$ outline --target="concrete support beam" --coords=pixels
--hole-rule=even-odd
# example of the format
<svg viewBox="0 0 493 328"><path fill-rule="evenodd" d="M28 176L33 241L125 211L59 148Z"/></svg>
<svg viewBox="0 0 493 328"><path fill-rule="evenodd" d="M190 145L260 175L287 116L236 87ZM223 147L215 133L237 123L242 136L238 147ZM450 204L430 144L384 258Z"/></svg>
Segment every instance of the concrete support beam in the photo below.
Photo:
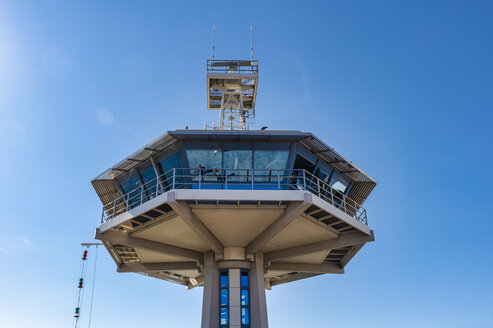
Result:
<svg viewBox="0 0 493 328"><path fill-rule="evenodd" d="M338 265L333 263L311 264L302 263L280 262L271 262L268 266L268 270L283 271L295 272L314 273L329 273L340 274L344 273L344 269Z"/></svg>
<svg viewBox="0 0 493 328"><path fill-rule="evenodd" d="M98 229L96 229L95 239L124 245L132 247L141 248L163 253L170 255L182 257L194 260L200 263L203 263L203 253L196 251L176 246L166 244L131 236L128 233L119 231L109 230L103 233Z"/></svg>
<svg viewBox="0 0 493 328"><path fill-rule="evenodd" d="M159 271L182 270L194 270L198 269L197 262L163 262L161 263L149 263L145 264L141 263L123 263L118 265L117 272L142 272Z"/></svg>
<svg viewBox="0 0 493 328"><path fill-rule="evenodd" d="M214 260L214 255L213 251L206 251L204 258L204 285L203 298L202 321L201 328L219 328L219 272L216 266L216 262Z"/></svg>
<svg viewBox="0 0 493 328"><path fill-rule="evenodd" d="M374 241L374 235L372 230L370 235L360 232L354 232L341 234L339 237L327 240L278 250L264 253L265 261L271 261L291 257L299 256L314 253L325 250L345 247L364 243Z"/></svg>
<svg viewBox="0 0 493 328"><path fill-rule="evenodd" d="M230 260L226 260L228 261L221 261L217 262L218 269L245 269L250 270L252 267L252 262L248 261Z"/></svg>
<svg viewBox="0 0 493 328"><path fill-rule="evenodd" d="M189 278L187 285L187 289L189 290L194 288L200 285L203 285L204 281L204 275L200 275L195 278Z"/></svg>
<svg viewBox="0 0 493 328"><path fill-rule="evenodd" d="M312 195L308 193L304 193L305 201L299 202L293 202L286 207L283 215L282 215L276 220L253 240L249 243L245 249L245 254L253 254L266 244L268 241L282 230L298 216L310 205Z"/></svg>
<svg viewBox="0 0 493 328"><path fill-rule="evenodd" d="M320 273L296 273L298 274L293 274L285 277L279 280L271 281L271 286L274 286L282 284L308 278L316 276L321 275Z"/></svg>
<svg viewBox="0 0 493 328"><path fill-rule="evenodd" d="M251 316L250 314L251 326L253 328L268 328L268 323L266 299L265 290L266 289L264 277L264 260L262 252L257 252L253 255L255 256L253 266L250 272L250 306Z"/></svg>
<svg viewBox="0 0 493 328"><path fill-rule="evenodd" d="M206 226L203 222L198 219L192 212L189 206L185 201L181 200L175 200L169 203L172 208L184 221L211 249L215 252L219 254L223 254L224 250L224 246L222 244Z"/></svg>

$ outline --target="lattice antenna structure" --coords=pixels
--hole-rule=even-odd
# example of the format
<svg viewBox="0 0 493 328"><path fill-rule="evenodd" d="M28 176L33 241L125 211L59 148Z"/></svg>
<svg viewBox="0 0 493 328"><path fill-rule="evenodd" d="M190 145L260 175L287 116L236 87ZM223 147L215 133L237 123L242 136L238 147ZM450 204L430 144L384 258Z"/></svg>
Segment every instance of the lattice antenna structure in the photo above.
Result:
<svg viewBox="0 0 493 328"><path fill-rule="evenodd" d="M258 83L258 61L253 59L253 45L252 30L250 30L251 48L251 60L219 60L213 59L207 61L207 87L208 91L207 104L209 110L220 110L219 125L211 128L218 130L249 130L249 124L255 123L255 105Z"/></svg>

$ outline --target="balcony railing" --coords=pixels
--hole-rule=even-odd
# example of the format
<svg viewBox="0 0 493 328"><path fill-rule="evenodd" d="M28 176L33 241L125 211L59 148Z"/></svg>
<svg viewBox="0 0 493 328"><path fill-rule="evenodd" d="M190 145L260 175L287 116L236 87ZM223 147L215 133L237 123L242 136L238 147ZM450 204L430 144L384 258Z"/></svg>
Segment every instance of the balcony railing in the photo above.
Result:
<svg viewBox="0 0 493 328"><path fill-rule="evenodd" d="M217 73L240 74L258 74L258 60L207 60L207 73Z"/></svg>
<svg viewBox="0 0 493 328"><path fill-rule="evenodd" d="M285 170L253 169L212 169L200 168L196 169L182 168L175 168L142 185L119 198L103 206L101 224L166 192L173 189L213 189L236 190L306 190L316 195L362 223L367 224L366 210L359 204L325 182L304 170L298 169Z"/></svg>

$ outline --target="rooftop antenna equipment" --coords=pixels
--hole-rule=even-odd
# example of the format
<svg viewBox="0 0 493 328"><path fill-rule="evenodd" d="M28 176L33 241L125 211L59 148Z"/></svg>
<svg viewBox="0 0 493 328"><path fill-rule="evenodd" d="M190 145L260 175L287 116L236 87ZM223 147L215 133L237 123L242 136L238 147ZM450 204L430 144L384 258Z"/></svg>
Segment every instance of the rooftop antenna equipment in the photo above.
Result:
<svg viewBox="0 0 493 328"><path fill-rule="evenodd" d="M208 110L220 110L219 126L214 126L213 129L220 130L249 130L249 124L254 124L255 114L255 105L258 83L258 61L253 59L253 33L250 26L251 55L251 60L217 60L214 58L215 40L215 29L213 26L213 53L212 60L207 60L207 68Z"/></svg>

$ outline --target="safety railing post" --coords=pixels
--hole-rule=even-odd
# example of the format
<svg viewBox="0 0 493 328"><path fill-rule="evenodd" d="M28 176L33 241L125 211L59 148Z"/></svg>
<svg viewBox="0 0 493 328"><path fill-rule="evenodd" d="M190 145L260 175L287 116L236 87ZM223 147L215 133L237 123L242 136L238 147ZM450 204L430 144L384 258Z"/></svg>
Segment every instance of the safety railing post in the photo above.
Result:
<svg viewBox="0 0 493 328"><path fill-rule="evenodd" d="M304 168L302 171L303 175L303 184L304 190L307 190L306 177Z"/></svg>
<svg viewBox="0 0 493 328"><path fill-rule="evenodd" d="M280 176L279 170L278 169L277 174L278 189L279 190L281 189L281 185Z"/></svg>
<svg viewBox="0 0 493 328"><path fill-rule="evenodd" d="M112 218L114 218L116 213L116 200L114 200L113 209L113 214Z"/></svg>
<svg viewBox="0 0 493 328"><path fill-rule="evenodd" d="M172 189L176 189L175 183L176 171L176 170L177 169L173 168L173 172L172 185Z"/></svg>
<svg viewBox="0 0 493 328"><path fill-rule="evenodd" d="M317 186L318 196L320 197L321 196L320 193L320 181L317 177Z"/></svg>
<svg viewBox="0 0 493 328"><path fill-rule="evenodd" d="M252 168L251 173L251 185L253 191L254 189L254 171Z"/></svg>
<svg viewBox="0 0 493 328"><path fill-rule="evenodd" d="M104 205L102 209L101 224L104 222L104 218L105 210Z"/></svg>
<svg viewBox="0 0 493 328"><path fill-rule="evenodd" d="M202 168L199 168L199 189L201 189L202 175Z"/></svg>
<svg viewBox="0 0 493 328"><path fill-rule="evenodd" d="M224 171L224 172L225 189L228 189L228 172L226 168Z"/></svg>

